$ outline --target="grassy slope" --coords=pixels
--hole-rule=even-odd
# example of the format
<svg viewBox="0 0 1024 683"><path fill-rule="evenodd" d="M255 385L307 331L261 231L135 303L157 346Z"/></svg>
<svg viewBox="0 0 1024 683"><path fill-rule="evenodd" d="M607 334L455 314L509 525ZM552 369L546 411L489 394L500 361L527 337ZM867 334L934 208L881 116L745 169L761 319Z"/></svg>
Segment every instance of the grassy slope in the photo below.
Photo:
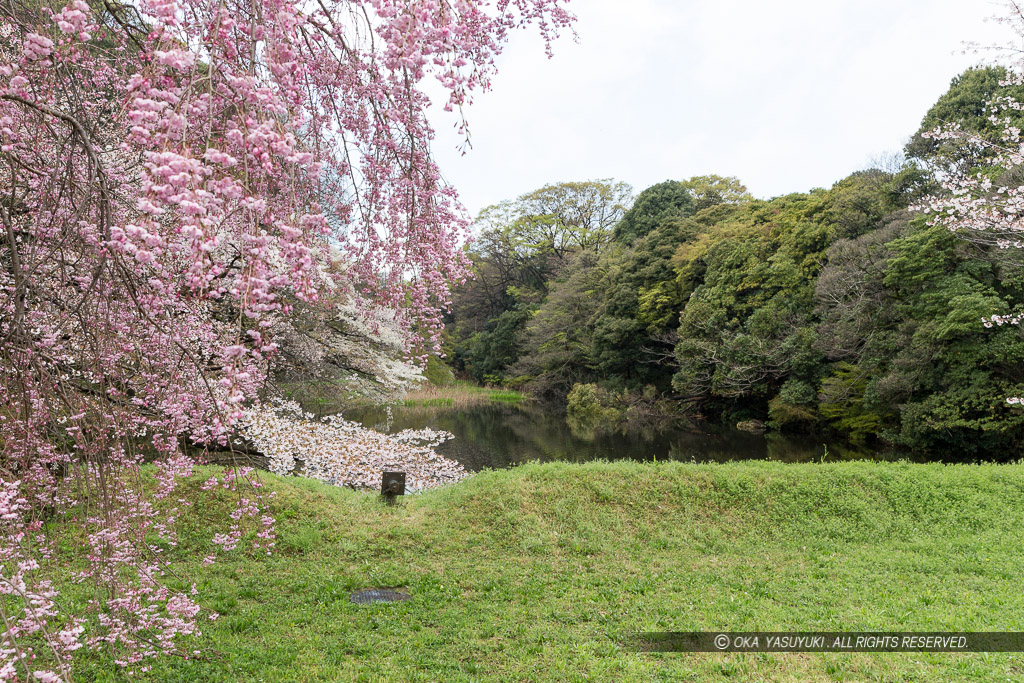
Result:
<svg viewBox="0 0 1024 683"><path fill-rule="evenodd" d="M463 407L495 403L518 404L528 400L528 396L516 391L484 387L463 381L453 381L441 386L427 384L406 393L397 403L406 407ZM380 407L380 403L358 396L346 398L347 392L341 384L329 382L308 383L282 383L281 387L285 396L300 403L306 409L319 414L329 414L345 408Z"/></svg>
<svg viewBox="0 0 1024 683"><path fill-rule="evenodd" d="M748 463L718 465L614 463L529 465L507 471L482 473L456 486L405 499L393 509L381 505L376 497L295 479L265 478L278 493L281 544L275 557L227 559L207 568L186 564L183 574L197 578L203 603L223 615L205 628L196 646L221 653L209 661L165 661L139 680L182 681L469 680L904 681L1003 681L1024 679L1024 654L639 654L623 651L618 638L633 630L1024 630L1024 548L1024 467L855 463L819 465ZM400 605L351 605L348 592L363 587L408 585L414 598ZM191 516L178 554L199 557L208 551L203 516ZM107 662L94 661L81 668L81 680L114 680ZM215 504L192 515L219 516Z"/></svg>
<svg viewBox="0 0 1024 683"><path fill-rule="evenodd" d="M465 382L455 382L450 385L440 387L430 386L408 392L400 403L408 407L423 406L436 406L463 407L474 405L493 403L506 403L515 404L523 402L527 399L526 395L515 391L496 389L478 386Z"/></svg>

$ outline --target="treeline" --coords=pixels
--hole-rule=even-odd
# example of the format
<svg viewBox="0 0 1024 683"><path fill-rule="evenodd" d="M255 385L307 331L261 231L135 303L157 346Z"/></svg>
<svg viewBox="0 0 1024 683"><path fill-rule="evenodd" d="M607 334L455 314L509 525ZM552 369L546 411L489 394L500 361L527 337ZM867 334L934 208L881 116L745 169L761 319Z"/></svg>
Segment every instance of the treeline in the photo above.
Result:
<svg viewBox="0 0 1024 683"><path fill-rule="evenodd" d="M706 176L658 184L632 197L631 187L611 181L555 184L483 211L478 222L480 236L469 251L478 276L459 291L447 326L449 358L455 370L482 382L523 388L545 399L569 402L572 410L602 417L701 416L728 424L761 419L770 429L837 433L858 444L885 443L916 450L1021 455L1024 411L1006 404L1005 397L1024 395L1024 338L1016 325L984 329L982 317L1019 310L1024 297L1024 270L1016 253L965 240L929 222L914 206L939 188L937 179L955 167L978 169L997 176L978 149L929 138L924 132L952 121L980 136L997 134L985 105L1002 87L999 68L966 71L931 109L897 165L854 173L831 188L763 200L754 200L736 178Z"/></svg>

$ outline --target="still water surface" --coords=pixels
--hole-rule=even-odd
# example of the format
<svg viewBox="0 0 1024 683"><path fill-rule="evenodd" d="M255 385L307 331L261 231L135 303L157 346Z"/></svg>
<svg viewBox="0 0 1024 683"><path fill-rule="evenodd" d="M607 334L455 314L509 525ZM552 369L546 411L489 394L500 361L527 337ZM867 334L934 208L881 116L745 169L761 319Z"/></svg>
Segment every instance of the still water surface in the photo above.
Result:
<svg viewBox="0 0 1024 683"><path fill-rule="evenodd" d="M344 417L385 433L428 427L453 433L455 438L437 447L438 452L462 463L467 469L504 468L531 461L559 461L580 462L599 459L668 460L711 462L752 459L800 462L860 459L898 459L901 454L856 449L846 445L822 442L821 438L788 436L776 434L758 435L738 431L703 427L699 430L658 430L653 428L609 429L567 420L564 414L535 405L484 404L477 406L455 408L435 407L393 407L389 409L374 407L344 410Z"/></svg>

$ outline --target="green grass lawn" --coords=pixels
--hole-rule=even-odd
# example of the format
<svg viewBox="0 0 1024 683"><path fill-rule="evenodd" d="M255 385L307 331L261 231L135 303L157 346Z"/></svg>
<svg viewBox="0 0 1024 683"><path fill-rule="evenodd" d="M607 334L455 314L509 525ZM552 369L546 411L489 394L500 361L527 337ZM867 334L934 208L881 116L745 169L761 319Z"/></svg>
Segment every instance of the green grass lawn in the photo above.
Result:
<svg viewBox="0 0 1024 683"><path fill-rule="evenodd" d="M461 407L491 403L517 404L526 401L528 397L520 392L479 386L467 382L457 381L447 386L439 387L428 386L407 393L401 403L407 407Z"/></svg>
<svg viewBox="0 0 1024 683"><path fill-rule="evenodd" d="M454 381L443 386L424 385L409 391L395 403L407 407L463 407L493 403L517 404L530 400L527 395L516 391L479 386L467 381ZM330 414L346 408L376 407L382 404L363 397L351 396L342 383L334 382L297 382L281 384L282 392L286 398L299 402L306 409L317 414Z"/></svg>
<svg viewBox="0 0 1024 683"><path fill-rule="evenodd" d="M622 647L628 632L676 630L986 631L1024 630L1024 466L950 466L858 462L838 464L735 463L718 465L613 463L528 465L511 470L478 474L457 485L404 499L388 508L375 495L265 475L276 496L281 542L274 557L228 557L205 569L197 560L210 551L208 520L221 519L229 504L226 496L183 519L182 543L176 550L182 581L196 580L203 605L222 614L193 643L206 657L197 661L164 660L133 680L174 681L860 681L927 682L1024 680L1024 654L639 654ZM353 589L406 585L412 597L405 603L359 606L348 601ZM96 655L80 662L80 680L128 679Z"/></svg>

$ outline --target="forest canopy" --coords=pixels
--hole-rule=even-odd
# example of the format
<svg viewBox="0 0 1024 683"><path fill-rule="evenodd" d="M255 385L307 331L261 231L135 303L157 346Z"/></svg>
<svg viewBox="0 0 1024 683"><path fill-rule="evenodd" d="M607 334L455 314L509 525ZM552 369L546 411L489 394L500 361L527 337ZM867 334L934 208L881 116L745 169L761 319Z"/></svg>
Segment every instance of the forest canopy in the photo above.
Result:
<svg viewBox="0 0 1024 683"><path fill-rule="evenodd" d="M1024 412L1005 402L1024 391L1024 340L1017 325L984 329L980 320L993 311L1018 310L1024 294L1024 269L1013 253L961 238L914 209L949 173L986 171L993 162L987 142L997 141L1003 126L991 121L991 101L1019 94L1000 67L973 68L956 78L923 119L899 163L854 172L831 187L764 200L753 198L737 178L710 175L659 183L632 196L629 186L609 180L556 184L485 210L477 221L478 237L468 251L477 277L457 291L446 330L450 364L476 381L522 388L551 401L603 406L604 414L703 417L729 425L756 418L776 430L838 434L854 443L891 445L921 451L999 452L1020 456ZM978 144L958 144L929 135L940 125L966 131Z"/></svg>

